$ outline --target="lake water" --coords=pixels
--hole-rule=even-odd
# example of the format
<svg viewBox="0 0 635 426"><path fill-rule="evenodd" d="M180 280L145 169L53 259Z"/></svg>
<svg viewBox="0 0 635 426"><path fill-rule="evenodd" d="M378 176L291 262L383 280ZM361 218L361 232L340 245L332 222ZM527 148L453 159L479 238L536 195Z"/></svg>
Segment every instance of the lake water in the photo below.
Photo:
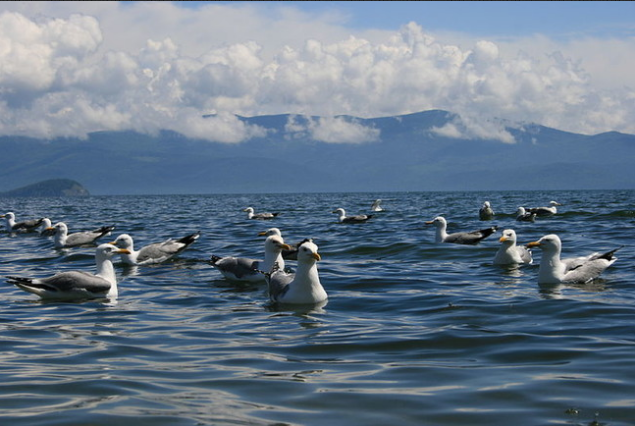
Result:
<svg viewBox="0 0 635 426"><path fill-rule="evenodd" d="M123 232L133 235L137 246L202 230L201 239L176 259L160 265L131 268L115 262L121 292L116 302L90 301L79 303L45 302L4 282L6 275L42 277L61 270L78 269L94 272L94 249L56 250L48 237L0 233L0 332L0 420L7 425L296 425L635 425L635 191L532 192L285 194L258 195L96 196L85 198L28 198L0 199L0 212L15 211L18 220L46 215L76 231L116 224L112 238ZM264 239L256 234L272 226L280 228L288 243L312 236L323 256L317 267L330 299L323 307L277 307L269 305L265 285L230 283L207 263L211 254L262 257ZM560 234L565 257L622 246L616 263L595 283L543 289L536 283L541 252L534 250L534 264L515 268L492 266L501 229L514 228L523 244L549 233ZM476 247L434 243L434 230L423 223L441 214L448 218L450 231L479 229L496 223L500 231ZM531 223L515 222L516 207L546 205L552 199L563 204L556 216ZM362 225L339 225L331 211L342 206L349 214L368 213L373 199L382 197L384 210ZM258 211L282 212L273 222L249 221L241 210L250 205ZM498 215L491 223L478 221L478 208L488 199Z"/></svg>

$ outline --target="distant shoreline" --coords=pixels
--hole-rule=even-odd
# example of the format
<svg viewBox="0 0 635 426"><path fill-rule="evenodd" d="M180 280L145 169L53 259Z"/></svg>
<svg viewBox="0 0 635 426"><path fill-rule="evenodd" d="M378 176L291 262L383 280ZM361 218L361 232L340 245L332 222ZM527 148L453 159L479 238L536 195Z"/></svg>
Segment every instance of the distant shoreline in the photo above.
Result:
<svg viewBox="0 0 635 426"><path fill-rule="evenodd" d="M50 179L8 191L0 192L0 197L85 197L90 195L89 191L82 185L78 182L68 179Z"/></svg>

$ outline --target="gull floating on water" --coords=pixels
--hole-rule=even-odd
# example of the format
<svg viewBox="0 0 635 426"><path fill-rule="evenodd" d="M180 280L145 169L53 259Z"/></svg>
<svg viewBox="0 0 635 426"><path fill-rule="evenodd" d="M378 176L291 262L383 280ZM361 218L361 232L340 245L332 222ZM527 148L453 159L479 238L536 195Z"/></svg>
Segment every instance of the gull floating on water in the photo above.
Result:
<svg viewBox="0 0 635 426"><path fill-rule="evenodd" d="M40 226L41 228L39 232L41 236L53 236L55 232L55 231L52 227L52 223L50 219L48 218L43 218Z"/></svg>
<svg viewBox="0 0 635 426"><path fill-rule="evenodd" d="M557 206L563 205L555 201L550 201L550 206L546 207L541 207L529 208L528 211L530 213L535 213L537 216L542 217L554 215L557 213Z"/></svg>
<svg viewBox="0 0 635 426"><path fill-rule="evenodd" d="M560 238L554 234L544 236L539 240L528 244L528 247L539 247L542 251L542 256L539 268L538 279L538 284L582 283L587 283L600 276L600 274L618 259L613 254L622 247L615 249L602 254L594 253L586 256L573 258L561 259L561 250L562 244Z"/></svg>
<svg viewBox="0 0 635 426"><path fill-rule="evenodd" d="M287 244L290 249L282 249L282 255L283 259L288 260L297 260L297 253L299 244ZM282 238L282 234L279 228L271 228L266 231L261 232L257 235L261 236L265 236L270 237L268 236L276 235Z"/></svg>
<svg viewBox="0 0 635 426"><path fill-rule="evenodd" d="M248 258L238 257L222 257L211 255L210 264L215 268L226 278L233 281L238 281L259 282L266 279L261 271L267 272L271 270L277 261L283 269L285 265L282 255L282 251L290 248L279 235L271 235L265 241L265 251L264 260L261 261Z"/></svg>
<svg viewBox="0 0 635 426"><path fill-rule="evenodd" d="M254 213L254 209L252 207L248 207L243 210L243 211L248 213L248 219L263 220L267 220L272 219L279 215L279 213L271 213L267 212L259 213Z"/></svg>
<svg viewBox="0 0 635 426"><path fill-rule="evenodd" d="M516 215L516 220L518 221L531 222L535 222L535 220L537 216L537 214L533 212L527 212L525 208L521 206L517 208Z"/></svg>
<svg viewBox="0 0 635 426"><path fill-rule="evenodd" d="M111 244L121 248L127 249L128 253L122 254L121 258L126 264L133 265L139 265L160 263L169 259L177 255L186 249L200 237L200 232L197 232L179 239L168 239L162 242L155 243L145 246L139 250L134 250L134 242L132 237L128 234L120 234Z"/></svg>
<svg viewBox="0 0 635 426"><path fill-rule="evenodd" d="M497 226L474 231L464 232L460 232L449 234L447 232L447 222L445 218L438 216L434 220L425 222L427 225L436 225L436 234L435 241L438 243L442 242L447 243L465 244L470 245L478 244L480 241L496 232Z"/></svg>
<svg viewBox="0 0 635 426"><path fill-rule="evenodd" d="M23 290L37 295L44 299L51 299L74 300L100 298L116 298L118 294L117 280L111 258L116 254L126 253L126 249L120 249L109 244L102 244L96 248L95 256L96 266L96 274L80 271L71 271L61 272L46 278L7 277L7 282L15 285Z"/></svg>
<svg viewBox="0 0 635 426"><path fill-rule="evenodd" d="M316 262L322 260L318 252L318 247L312 240L308 239L299 244L297 269L295 273L285 273L277 263L271 272L265 274L268 285L270 301L286 304L314 304L323 302L327 300L328 296L320 281Z"/></svg>
<svg viewBox="0 0 635 426"><path fill-rule="evenodd" d="M367 215L363 214L351 216L347 216L345 211L343 208L339 208L331 212L334 213L338 213L339 215L338 219L340 223L360 223L365 222L373 217L373 215Z"/></svg>
<svg viewBox="0 0 635 426"><path fill-rule="evenodd" d="M0 218L5 218L5 226L7 232L28 232L35 231L39 227L40 227L44 218L26 220L20 222L16 222L15 218L15 214L12 212L7 212L6 214L0 215Z"/></svg>
<svg viewBox="0 0 635 426"><path fill-rule="evenodd" d="M531 264L533 261L531 250L524 246L517 246L517 237L515 231L511 229L507 229L502 232L502 237L498 240L502 243L494 258L493 263L497 265L516 264Z"/></svg>
<svg viewBox="0 0 635 426"><path fill-rule="evenodd" d="M371 211L378 212L385 210L381 207L382 200L380 199L378 199L373 202L371 207Z"/></svg>
<svg viewBox="0 0 635 426"><path fill-rule="evenodd" d="M494 217L494 212L489 201L485 201L479 210L479 217L481 221L492 220Z"/></svg>
<svg viewBox="0 0 635 426"><path fill-rule="evenodd" d="M86 231L69 234L67 225L63 222L58 222L50 229L54 230L54 244L56 248L67 248L91 245L95 244L96 240L106 235L109 235L114 230L115 226L106 226L90 231Z"/></svg>

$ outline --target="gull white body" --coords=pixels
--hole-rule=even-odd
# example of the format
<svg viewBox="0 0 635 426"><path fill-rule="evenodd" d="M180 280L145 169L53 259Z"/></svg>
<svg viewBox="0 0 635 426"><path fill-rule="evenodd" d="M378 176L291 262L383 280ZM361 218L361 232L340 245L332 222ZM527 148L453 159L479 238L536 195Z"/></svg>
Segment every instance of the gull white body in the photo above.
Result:
<svg viewBox="0 0 635 426"><path fill-rule="evenodd" d="M37 295L44 299L73 300L100 298L107 298L112 299L118 297L118 288L116 275L111 259L116 254L125 253L125 249L120 249L109 244L102 244L96 248L95 256L96 268L96 274L80 271L71 271L61 272L47 278L36 278L8 277L7 281L26 291Z"/></svg>
<svg viewBox="0 0 635 426"><path fill-rule="evenodd" d="M163 262L177 255L183 251L196 241L201 234L197 232L177 240L169 239L162 242L152 244L145 246L139 250L135 250L133 238L128 234L122 234L116 238L116 240L110 243L118 247L127 249L130 254L122 254L121 258L126 264L133 265L140 265L158 263Z"/></svg>
<svg viewBox="0 0 635 426"><path fill-rule="evenodd" d="M531 264L533 261L531 250L523 246L517 246L517 237L515 231L510 229L504 230L500 239L501 245L494 258L493 263L497 265L520 264Z"/></svg>
<svg viewBox="0 0 635 426"><path fill-rule="evenodd" d="M376 199L371 206L371 211L378 212L385 210L381 207L382 200L380 199Z"/></svg>
<svg viewBox="0 0 635 426"><path fill-rule="evenodd" d="M429 225L435 225L436 229L435 238L436 243L450 243L472 245L477 244L482 240L495 232L497 228L496 226L476 231L460 232L449 234L447 232L447 222L445 218L439 216L432 220L425 223Z"/></svg>
<svg viewBox="0 0 635 426"><path fill-rule="evenodd" d="M67 225L63 222L59 222L52 228L54 231L54 244L56 248L68 248L77 247L95 244L96 240L106 235L110 234L114 227L104 227L91 231L86 231L69 234Z"/></svg>
<svg viewBox="0 0 635 426"><path fill-rule="evenodd" d="M485 201L479 210L479 218L484 221L486 220L490 220L494 218L494 212L489 201Z"/></svg>
<svg viewBox="0 0 635 426"><path fill-rule="evenodd" d="M360 223L365 222L372 218L372 215L365 215L363 214L351 216L346 216L346 211L342 208L338 208L331 213L338 213L338 221L341 223Z"/></svg>
<svg viewBox="0 0 635 426"><path fill-rule="evenodd" d="M269 295L272 302L287 304L315 304L323 302L327 300L328 296L320 281L317 266L317 262L322 259L318 252L318 247L310 240L305 240L298 246L298 261L297 268L295 273L287 273L276 267L270 274L266 274L267 280L269 287Z"/></svg>
<svg viewBox="0 0 635 426"><path fill-rule="evenodd" d="M603 254L595 253L586 256L566 259L561 259L561 248L562 246L560 238L554 234L543 236L540 240L528 244L528 247L539 247L542 251L542 256L539 269L538 278L538 284L582 283L587 283L597 278L610 266L618 259L612 255L619 249L615 249Z"/></svg>
<svg viewBox="0 0 635 426"><path fill-rule="evenodd" d="M537 215L536 213L531 213L527 212L525 208L521 206L517 208L516 215L516 219L517 221L526 222L535 222Z"/></svg>
<svg viewBox="0 0 635 426"><path fill-rule="evenodd" d="M224 257L212 256L210 263L216 269L226 278L233 281L262 282L266 279L263 272L268 272L273 269L274 264L278 263L282 269L285 265L281 250L290 248L283 240L280 236L272 235L265 240L265 253L263 261L241 257Z"/></svg>
<svg viewBox="0 0 635 426"><path fill-rule="evenodd" d="M290 249L282 249L282 255L283 259L288 260L297 260L297 253L299 244L287 244ZM279 228L271 228L266 231L261 232L257 235L261 236L265 236L270 237L268 236L276 235L282 238L282 234Z"/></svg>
<svg viewBox="0 0 635 426"><path fill-rule="evenodd" d="M530 213L535 213L537 216L542 217L551 216L556 214L557 212L557 206L561 206L561 204L555 201L550 201L550 205L546 207L537 207L528 209L529 214Z"/></svg>
<svg viewBox="0 0 635 426"><path fill-rule="evenodd" d="M255 213L254 209L251 207L249 207L243 210L243 211L248 213L248 219L261 220L267 220L275 218L279 214L277 213L271 213L267 212L259 213Z"/></svg>
<svg viewBox="0 0 635 426"><path fill-rule="evenodd" d="M15 215L12 211L0 216L0 218L5 218L5 228L7 232L28 232L35 231L39 227L40 227L44 218L27 220L26 221L16 222Z"/></svg>

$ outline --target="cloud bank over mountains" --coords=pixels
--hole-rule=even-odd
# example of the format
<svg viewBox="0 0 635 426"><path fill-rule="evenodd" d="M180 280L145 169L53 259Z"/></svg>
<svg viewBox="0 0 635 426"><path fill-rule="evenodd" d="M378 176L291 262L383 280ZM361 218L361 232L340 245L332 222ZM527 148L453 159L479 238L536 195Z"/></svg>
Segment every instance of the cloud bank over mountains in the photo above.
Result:
<svg viewBox="0 0 635 426"><path fill-rule="evenodd" d="M219 5L187 10L171 4L142 3L127 7L113 2L82 2L95 5L65 4L53 14L46 2L14 9L0 8L0 135L15 135L46 139L58 137L84 137L91 132L129 130L156 135L162 129L177 131L187 137L233 144L264 135L265 130L235 117L290 113L323 118L288 122L287 133L297 138L309 135L312 139L332 143L368 143L380 138L377 130L337 116L383 117L439 108L460 114L461 119L436 130L440 135L475 139L488 138L511 144L515 139L505 129L505 122L536 123L568 131L591 134L614 130L635 134L635 87L600 87L580 62L557 50L537 56L521 51L509 55L510 45L476 39L468 49L434 37L413 21L397 30L356 33L344 29L331 17L307 18L290 9L268 16L255 9ZM597 51L604 47L625 48L610 41L589 40ZM635 50L635 39L625 49ZM240 13L241 21L228 22ZM83 13L70 13L71 6Z"/></svg>

